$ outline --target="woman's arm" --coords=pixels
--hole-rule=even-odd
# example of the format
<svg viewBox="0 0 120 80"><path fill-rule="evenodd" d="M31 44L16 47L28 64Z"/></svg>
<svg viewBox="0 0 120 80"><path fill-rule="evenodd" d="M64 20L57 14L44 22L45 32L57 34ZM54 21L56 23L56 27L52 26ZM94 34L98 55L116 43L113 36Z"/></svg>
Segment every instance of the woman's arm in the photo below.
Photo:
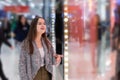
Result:
<svg viewBox="0 0 120 80"><path fill-rule="evenodd" d="M53 54L53 65L59 65L63 56L64 55L60 55L56 53L53 47L52 46L51 51Z"/></svg>
<svg viewBox="0 0 120 80"><path fill-rule="evenodd" d="M10 47L11 47L13 46L9 43L4 35L4 31L3 33L2 29L0 29L0 36L1 34L0 38L2 42L3 42Z"/></svg>

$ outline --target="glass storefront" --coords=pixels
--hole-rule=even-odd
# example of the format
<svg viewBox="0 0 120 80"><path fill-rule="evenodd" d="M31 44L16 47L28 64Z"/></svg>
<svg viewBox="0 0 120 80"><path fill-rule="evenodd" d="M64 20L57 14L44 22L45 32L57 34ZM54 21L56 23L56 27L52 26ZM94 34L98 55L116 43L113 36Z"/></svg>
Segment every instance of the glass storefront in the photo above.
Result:
<svg viewBox="0 0 120 80"><path fill-rule="evenodd" d="M66 12L66 10L64 11L65 15L67 11L68 16L67 14L68 21L64 21L67 22L68 36L68 53L66 51L67 50L65 47L65 55L64 59L68 57L68 79L73 80L108 80L112 78L115 74L115 67L112 66L113 65L115 66L115 59L113 60L111 60L111 55L112 55L111 46L111 23L113 23L114 24L111 19L112 18L114 18L114 16L111 16L111 12L113 12L113 8L115 8L115 1L103 0L65 0L64 9L66 9L66 5L68 9ZM112 57L116 58L115 57L115 55L112 56ZM67 76L66 72L65 70L65 75ZM66 22L64 25L65 28L66 24ZM67 53L68 55L67 57L66 57ZM66 61L65 59L65 63L67 63ZM66 15L65 18L63 19L66 19ZM114 63L111 62L114 61ZM66 70L66 65L65 68ZM66 77L65 79L67 80ZM66 41L66 38L65 39ZM66 46L66 43L65 44Z"/></svg>

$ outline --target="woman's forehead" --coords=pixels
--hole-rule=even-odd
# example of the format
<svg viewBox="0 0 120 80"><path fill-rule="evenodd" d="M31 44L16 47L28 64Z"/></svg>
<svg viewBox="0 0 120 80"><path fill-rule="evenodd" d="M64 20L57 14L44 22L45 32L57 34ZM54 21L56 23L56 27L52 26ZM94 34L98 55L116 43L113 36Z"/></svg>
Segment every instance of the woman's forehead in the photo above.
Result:
<svg viewBox="0 0 120 80"><path fill-rule="evenodd" d="M44 22L46 21L42 18L40 18L39 17L38 22Z"/></svg>

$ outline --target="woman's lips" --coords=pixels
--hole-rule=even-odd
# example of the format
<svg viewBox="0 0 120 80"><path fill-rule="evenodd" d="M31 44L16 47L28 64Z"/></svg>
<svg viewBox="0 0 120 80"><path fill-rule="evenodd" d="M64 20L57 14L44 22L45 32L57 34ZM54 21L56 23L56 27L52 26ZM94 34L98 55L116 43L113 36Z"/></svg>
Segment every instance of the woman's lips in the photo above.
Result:
<svg viewBox="0 0 120 80"><path fill-rule="evenodd" d="M41 30L44 30L44 28L41 28Z"/></svg>

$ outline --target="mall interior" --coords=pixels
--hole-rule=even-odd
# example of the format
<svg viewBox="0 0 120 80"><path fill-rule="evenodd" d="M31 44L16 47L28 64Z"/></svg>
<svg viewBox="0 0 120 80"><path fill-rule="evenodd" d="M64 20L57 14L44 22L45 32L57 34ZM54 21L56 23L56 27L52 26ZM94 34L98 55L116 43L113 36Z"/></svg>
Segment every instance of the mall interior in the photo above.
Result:
<svg viewBox="0 0 120 80"><path fill-rule="evenodd" d="M20 78L19 69L19 63L21 48L21 44L26 38L28 31L29 33L29 28L31 24L31 22L34 18L39 16L45 19L46 31L47 36L50 41L51 42L55 52L58 54L63 56L59 65L53 65L53 69L54 79L52 80L120 80L120 62L119 57L120 45L119 47L120 39L119 35L120 31L120 0L0 0L0 80L21 80ZM22 24L22 22L24 23L26 24Z"/></svg>

